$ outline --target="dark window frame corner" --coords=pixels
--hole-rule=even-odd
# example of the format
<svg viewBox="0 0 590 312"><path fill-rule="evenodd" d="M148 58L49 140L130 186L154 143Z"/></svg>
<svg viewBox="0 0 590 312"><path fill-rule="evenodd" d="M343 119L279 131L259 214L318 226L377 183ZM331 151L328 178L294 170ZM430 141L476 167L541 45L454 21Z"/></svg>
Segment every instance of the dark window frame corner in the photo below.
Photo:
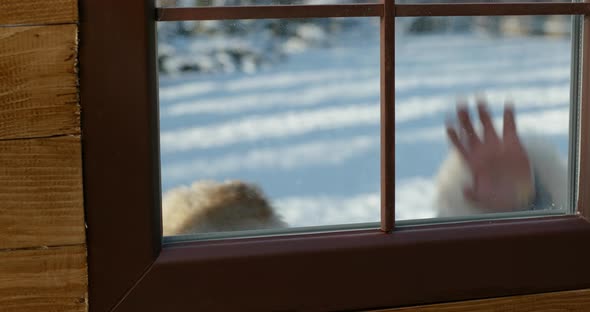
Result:
<svg viewBox="0 0 590 312"><path fill-rule="evenodd" d="M577 289L590 288L590 270L584 269L590 261L590 248L580 248L590 240L590 192L579 192L577 215L520 220L485 221L401 228L391 232L393 220L382 223L382 229L247 239L192 242L162 246L159 167L157 85L155 46L155 19L175 18L169 12L154 8L154 0L81 0L80 5L80 98L82 109L82 131L85 213L87 225L90 311L304 311L372 309ZM454 15L503 15L508 11L525 15L533 13L585 14L585 36L590 37L590 3L523 4L396 5L389 0L384 4L368 5L370 15L392 20L393 16L446 15L450 6ZM582 90L580 157L579 172L590 172L590 132L589 87L585 84ZM261 11L233 8L222 12L230 18L237 14L250 18L263 14L285 15L284 10L270 7ZM384 201L393 202L393 182L381 184ZM382 116L393 116L393 109L384 106L383 102L392 103L392 94L385 92L382 97ZM579 189L589 189L590 178L580 175ZM382 132L391 134L395 128L393 122L383 122ZM395 147L384 140L382 155L390 154ZM584 53L584 69L590 68L590 53ZM326 6L316 14L334 14ZM590 81L590 70L583 70L584 81ZM393 45L383 45L381 51L393 51ZM392 83L390 75L382 78L382 84ZM384 175L388 176L395 170L389 161L389 168ZM411 266L419 268L415 270L395 270ZM221 14L213 9L203 14ZM310 10L293 9L301 14ZM341 14L349 14L350 10L340 10ZM391 209L384 219L390 220ZM556 266L564 261L568 265Z"/></svg>

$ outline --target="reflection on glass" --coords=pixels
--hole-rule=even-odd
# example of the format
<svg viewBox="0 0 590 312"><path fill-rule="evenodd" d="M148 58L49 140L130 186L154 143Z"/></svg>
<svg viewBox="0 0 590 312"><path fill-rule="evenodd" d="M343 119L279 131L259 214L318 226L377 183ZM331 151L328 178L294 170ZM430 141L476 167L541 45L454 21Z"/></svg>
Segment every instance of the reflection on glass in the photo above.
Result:
<svg viewBox="0 0 590 312"><path fill-rule="evenodd" d="M491 213L543 211L565 212L568 198L568 177L567 166L570 100L571 41L570 34L571 17L556 16L499 17L490 20L473 17L451 17L424 19L420 27L413 18L397 18L398 32L396 36L396 219L401 220L429 218L470 216ZM483 104L479 115L475 103L479 100ZM506 102L512 103L514 110L506 109ZM513 114L515 126L511 123Z"/></svg>
<svg viewBox="0 0 590 312"><path fill-rule="evenodd" d="M156 7L201 7L224 6L245 6L268 5L317 5L340 4L351 4L374 3L379 3L380 0L156 0Z"/></svg>
<svg viewBox="0 0 590 312"><path fill-rule="evenodd" d="M158 24L158 55L160 91L161 164L164 235L330 225L379 221L379 92L380 84L379 61L379 18L335 18L326 19L215 21L182 23L164 22Z"/></svg>

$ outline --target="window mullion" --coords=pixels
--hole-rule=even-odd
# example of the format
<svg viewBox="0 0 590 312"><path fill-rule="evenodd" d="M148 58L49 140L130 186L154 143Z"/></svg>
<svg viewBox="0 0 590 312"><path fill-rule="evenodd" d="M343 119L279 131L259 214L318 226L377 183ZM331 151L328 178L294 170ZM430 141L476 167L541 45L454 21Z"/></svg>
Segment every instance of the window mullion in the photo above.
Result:
<svg viewBox="0 0 590 312"><path fill-rule="evenodd" d="M207 7L175 8L158 8L156 11L156 21L163 21L209 20L246 19L290 18L318 18L341 17L362 17L381 16L382 4L346 4L324 5L286 5L264 6L229 6Z"/></svg>
<svg viewBox="0 0 590 312"><path fill-rule="evenodd" d="M588 3L540 3L530 2L528 3L469 3L415 4L404 4L396 5L396 16L400 17L419 16L487 16L510 15L565 15L588 14L590 10Z"/></svg>
<svg viewBox="0 0 590 312"><path fill-rule="evenodd" d="M381 24L380 27L381 36L380 41L381 67L380 71L381 77L381 95L380 99L381 111L381 184L381 230L385 232L389 232L393 230L395 221L395 113L394 63L395 59L394 53L395 25L395 4L394 0L383 0L383 14L380 20Z"/></svg>

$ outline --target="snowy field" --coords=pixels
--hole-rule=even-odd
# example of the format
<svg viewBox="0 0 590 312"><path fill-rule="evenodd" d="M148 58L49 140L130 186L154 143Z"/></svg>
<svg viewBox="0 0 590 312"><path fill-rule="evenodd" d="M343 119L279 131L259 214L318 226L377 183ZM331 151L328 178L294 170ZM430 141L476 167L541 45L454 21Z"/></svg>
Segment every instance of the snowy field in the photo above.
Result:
<svg viewBox="0 0 590 312"><path fill-rule="evenodd" d="M379 28L376 20L332 38L328 47L309 48L275 65L252 73L236 73L160 75L162 191L198 180L218 180L239 179L257 183L264 191L287 223L294 227L379 221L379 87ZM504 101L509 98L515 102L519 129L522 135L533 133L545 136L556 144L565 158L567 154L570 80L570 39L561 37L493 37L471 34L448 34L413 36L399 34L396 38L396 155L396 219L435 218L435 180L438 167L445 157L448 149L444 128L445 119L452 114L457 97L467 97L472 104L475 94L485 94L495 117L500 121Z"/></svg>

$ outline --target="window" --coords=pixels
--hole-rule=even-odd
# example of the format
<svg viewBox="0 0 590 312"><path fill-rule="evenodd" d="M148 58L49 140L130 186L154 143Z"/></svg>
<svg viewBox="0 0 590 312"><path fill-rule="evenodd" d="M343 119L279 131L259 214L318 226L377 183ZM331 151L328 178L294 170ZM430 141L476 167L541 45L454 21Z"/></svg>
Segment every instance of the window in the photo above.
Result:
<svg viewBox="0 0 590 312"><path fill-rule="evenodd" d="M590 237L590 226L586 219L589 200L587 190L588 155L588 132L587 89L582 90L582 109L580 113L579 173L578 215L433 225L393 229L394 183L394 164L386 155L394 155L393 88L382 88L382 193L383 198L382 229L232 240L208 241L163 245L161 228L155 40L155 19L293 17L370 16L381 17L382 85L393 85L394 17L429 15L437 16L518 15L573 15L590 13L587 3L483 4L395 4L391 2L347 5L242 7L156 10L150 1L129 1L83 1L81 5L81 100L82 106L85 204L88 226L90 309L94 311L179 310L350 310L402 306L590 287L590 272L578 269L590 261L590 251L583 247ZM582 67L583 81L588 81L588 60L585 52Z"/></svg>
<svg viewBox="0 0 590 312"><path fill-rule="evenodd" d="M499 214L487 214L484 209L464 204L463 198L450 195L458 193L456 180L466 177L454 165L456 159L448 155L448 138L444 130L445 123L456 129L459 125L454 107L458 101L469 104L474 127L480 124L475 104L480 96L487 100L487 110L491 115L498 137L502 136L504 103L510 101L514 107L516 122L520 139L529 153L537 185L543 185L552 195L553 203L545 205L538 199L529 210L522 211L525 215L544 213L572 213L566 209L575 206L567 201L567 176L568 139L576 134L576 118L569 122L570 116L576 116L579 87L575 78L579 69L579 60L570 52L578 50L577 35L571 36L572 17L565 15L501 16L429 16L396 18L396 70L396 211L398 219L432 218L438 214L444 217L467 218L499 217ZM561 161L547 162L550 154ZM575 152L571 152L571 163L575 164ZM578 144L570 141L572 148ZM515 218L516 212L509 212Z"/></svg>
<svg viewBox="0 0 590 312"><path fill-rule="evenodd" d="M249 230L258 235L269 232L320 230L319 226L346 228L363 226L375 228L379 226L379 102L380 84L379 43L379 17L342 17L338 18L278 19L256 19L158 22L158 37L161 174L162 179L164 236L168 239L187 239L186 234L197 233L188 239L243 235ZM236 206L250 207L245 212L221 213L215 206L231 209ZM272 205L275 217L269 217L261 212ZM198 222L204 211L209 212L209 222ZM248 185L257 185L258 191L248 189ZM220 182L224 191L215 191Z"/></svg>

